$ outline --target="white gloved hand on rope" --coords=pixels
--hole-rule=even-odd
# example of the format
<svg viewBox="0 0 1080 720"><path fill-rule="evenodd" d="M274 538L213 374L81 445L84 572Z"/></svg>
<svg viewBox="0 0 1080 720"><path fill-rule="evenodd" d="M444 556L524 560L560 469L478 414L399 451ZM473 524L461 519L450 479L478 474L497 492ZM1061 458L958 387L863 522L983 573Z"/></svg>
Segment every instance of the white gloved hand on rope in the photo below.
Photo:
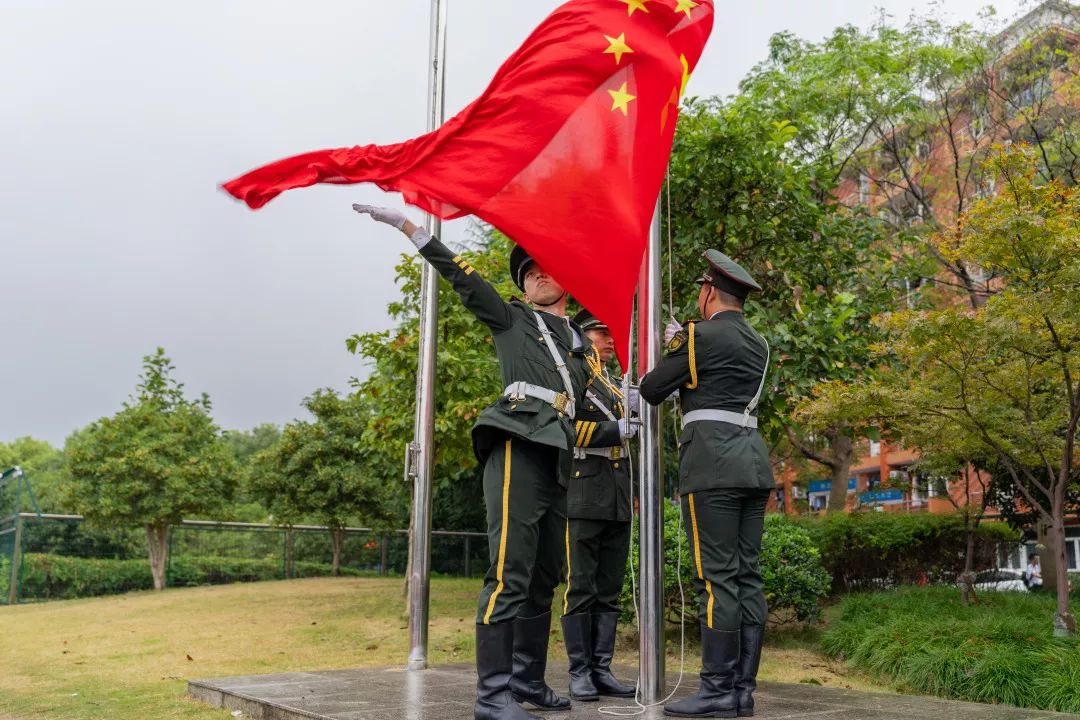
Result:
<svg viewBox="0 0 1080 720"><path fill-rule="evenodd" d="M626 403L627 411L631 416L635 416L639 414L640 404L641 400L640 395L640 391L635 387L630 387L627 392Z"/></svg>
<svg viewBox="0 0 1080 720"><path fill-rule="evenodd" d="M664 340L665 344L670 343L672 339L677 333L683 329L681 324L673 320L666 325L664 333Z"/></svg>
<svg viewBox="0 0 1080 720"><path fill-rule="evenodd" d="M417 248L422 249L432 238L425 228L415 225L411 233L407 230L407 225L412 225L404 213L396 209L355 203L351 206L357 213L369 215L374 220L389 225L405 233Z"/></svg>
<svg viewBox="0 0 1080 720"><path fill-rule="evenodd" d="M622 439L627 440L635 437L638 431L638 426L625 417L618 420L619 433Z"/></svg>

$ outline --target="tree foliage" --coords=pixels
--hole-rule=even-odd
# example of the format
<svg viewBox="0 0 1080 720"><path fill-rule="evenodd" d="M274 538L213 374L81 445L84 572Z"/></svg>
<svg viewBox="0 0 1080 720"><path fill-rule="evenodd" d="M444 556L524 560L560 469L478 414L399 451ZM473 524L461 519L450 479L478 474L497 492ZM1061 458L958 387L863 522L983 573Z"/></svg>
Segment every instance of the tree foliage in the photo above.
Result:
<svg viewBox="0 0 1080 720"><path fill-rule="evenodd" d="M924 311L904 311L882 319L892 341L880 350L895 361L891 370L867 388L839 382L823 387L799 410L803 416L845 414L875 423L886 422L910 445L925 444L932 452L946 445L961 456L981 458L1015 489L1017 499L1030 508L1050 530L1056 574L1058 609L1060 625L1076 629L1069 612L1064 537L1064 517L1069 495L1080 481L1075 449L1080 418L1080 191L1057 181L1038 184L1038 155L1027 149L1012 148L993 156L987 166L1000 179L1002 194L977 202L950 231L935 237L939 252L946 257L990 269L1002 280L982 309L959 305Z"/></svg>
<svg viewBox="0 0 1080 720"><path fill-rule="evenodd" d="M330 390L320 390L305 400L303 405L314 417L314 421L297 421L286 426L278 443L255 456L251 478L251 491L270 511L277 524L288 525L309 522L327 526L331 533L334 572L338 573L344 528L353 523L383 529L391 522L391 510L397 476L384 477L374 471L369 460L370 453L362 438L371 414L363 400L353 397L342 397Z"/></svg>
<svg viewBox="0 0 1080 720"><path fill-rule="evenodd" d="M69 506L95 525L142 525L147 532L151 563L156 589L164 587L168 527L186 517L217 513L231 498L235 481L235 464L210 414L210 400L205 394L194 400L184 398L183 385L172 378L173 366L161 347L152 355L144 356L143 371L136 392L117 414L96 421L70 438L65 450L70 479L65 492Z"/></svg>

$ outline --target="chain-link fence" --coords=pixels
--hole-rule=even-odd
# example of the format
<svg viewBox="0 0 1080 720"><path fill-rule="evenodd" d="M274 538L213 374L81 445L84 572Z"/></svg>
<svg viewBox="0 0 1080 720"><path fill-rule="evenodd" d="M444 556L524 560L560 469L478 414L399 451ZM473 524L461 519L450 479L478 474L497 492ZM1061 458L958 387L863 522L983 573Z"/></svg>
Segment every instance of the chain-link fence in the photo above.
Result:
<svg viewBox="0 0 1080 720"><path fill-rule="evenodd" d="M404 530L380 532L365 528L346 528L340 532L340 550L335 564L332 535L328 528L316 526L280 527L262 524L206 521L186 521L170 528L170 550L165 584L174 587L332 575L379 576L404 575L408 554L408 533ZM153 588L145 530L134 528L94 528L77 516L20 513L0 520L0 604L101 595ZM431 567L435 574L469 577L483 574L486 568L486 535L472 532L438 531L432 532Z"/></svg>

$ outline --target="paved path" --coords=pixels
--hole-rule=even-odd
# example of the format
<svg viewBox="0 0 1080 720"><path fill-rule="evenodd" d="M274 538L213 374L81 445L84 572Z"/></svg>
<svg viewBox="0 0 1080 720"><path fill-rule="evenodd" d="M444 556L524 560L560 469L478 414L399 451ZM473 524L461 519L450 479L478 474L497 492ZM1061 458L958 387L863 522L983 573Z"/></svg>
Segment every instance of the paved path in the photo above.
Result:
<svg viewBox="0 0 1080 720"><path fill-rule="evenodd" d="M259 720L473 720L472 707L475 690L475 672L471 666L449 666L420 672L406 672L398 668L305 672L189 681L189 695L214 706L243 711L244 715ZM757 692L757 717L766 720L963 720L1080 720L1078 715L949 701L935 698L866 693L835 688L766 683ZM601 707L633 706L623 700L595 703L575 703L571 713L543 713L544 720L610 720L613 716L600 713ZM651 708L635 717L647 720L663 717L660 708ZM696 690L696 676L676 694L678 698ZM552 667L548 678L560 677Z"/></svg>

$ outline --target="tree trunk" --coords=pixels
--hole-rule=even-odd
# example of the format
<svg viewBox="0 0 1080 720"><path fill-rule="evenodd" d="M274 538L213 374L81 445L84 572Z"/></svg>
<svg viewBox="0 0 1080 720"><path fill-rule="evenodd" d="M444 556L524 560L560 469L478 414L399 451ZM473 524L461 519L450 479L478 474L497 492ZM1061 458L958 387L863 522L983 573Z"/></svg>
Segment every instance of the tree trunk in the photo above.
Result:
<svg viewBox="0 0 1080 720"><path fill-rule="evenodd" d="M340 576L340 568L342 548L344 536L344 530L340 529L333 529L330 531L332 547L332 574L335 576Z"/></svg>
<svg viewBox="0 0 1080 720"><path fill-rule="evenodd" d="M965 562L964 569L960 577L962 593L962 602L966 605L978 603L974 582L975 578L974 565L976 523L972 522L969 510L965 509L964 514L964 527L966 543L965 552Z"/></svg>
<svg viewBox="0 0 1080 720"><path fill-rule="evenodd" d="M149 558L155 590L164 590L166 583L166 572L168 556L168 524L164 523L150 524L145 526L147 534Z"/></svg>
<svg viewBox="0 0 1080 720"><path fill-rule="evenodd" d="M828 514L845 512L847 500L849 475L853 451L853 442L846 434L838 433L830 437L830 444L832 451L832 458L834 462L831 466L831 484L827 509Z"/></svg>
<svg viewBox="0 0 1080 720"><path fill-rule="evenodd" d="M1053 555L1054 574L1054 583L1056 591L1056 610L1054 624L1054 636L1068 636L1075 635L1077 631L1076 619L1069 611L1069 590L1068 569L1065 548L1064 508L1055 501L1053 509L1053 522L1048 529L1049 543L1046 555ZM1044 587L1049 574L1043 566Z"/></svg>

